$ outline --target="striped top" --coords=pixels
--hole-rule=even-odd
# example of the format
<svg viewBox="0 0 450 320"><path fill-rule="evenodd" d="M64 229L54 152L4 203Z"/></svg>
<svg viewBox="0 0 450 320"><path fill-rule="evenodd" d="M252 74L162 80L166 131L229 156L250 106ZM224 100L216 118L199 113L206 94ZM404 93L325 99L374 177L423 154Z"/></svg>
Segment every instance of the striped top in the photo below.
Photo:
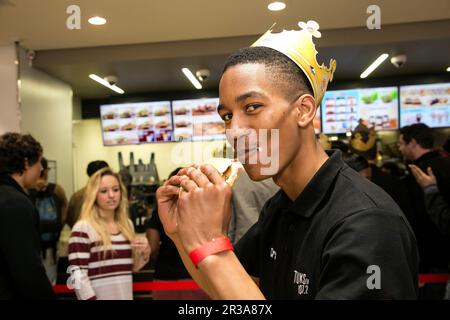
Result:
<svg viewBox="0 0 450 320"><path fill-rule="evenodd" d="M80 220L73 227L69 242L69 261L71 268L78 268L80 272L71 274L76 276L75 291L78 299L83 300L89 299L110 300L130 300L133 298L132 285L132 272L143 267L147 261L133 261L131 243L121 234L115 235L111 235L112 244L112 248L105 253L99 236L93 227L86 220Z"/></svg>

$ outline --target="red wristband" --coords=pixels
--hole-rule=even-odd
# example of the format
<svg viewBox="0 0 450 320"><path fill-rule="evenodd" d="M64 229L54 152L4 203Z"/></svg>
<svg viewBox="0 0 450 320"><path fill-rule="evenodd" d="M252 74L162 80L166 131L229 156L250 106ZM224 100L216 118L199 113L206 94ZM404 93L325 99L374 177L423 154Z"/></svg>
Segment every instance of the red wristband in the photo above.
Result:
<svg viewBox="0 0 450 320"><path fill-rule="evenodd" d="M230 240L226 235L221 237L217 238L210 241L197 248L192 250L189 254L190 259L196 267L202 260L208 256L225 251L230 250L234 250Z"/></svg>

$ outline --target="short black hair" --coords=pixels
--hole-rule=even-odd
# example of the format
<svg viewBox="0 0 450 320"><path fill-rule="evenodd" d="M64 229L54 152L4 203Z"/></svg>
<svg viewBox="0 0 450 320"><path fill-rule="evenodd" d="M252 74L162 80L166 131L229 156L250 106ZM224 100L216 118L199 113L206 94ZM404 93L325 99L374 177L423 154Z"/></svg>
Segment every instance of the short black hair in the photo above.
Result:
<svg viewBox="0 0 450 320"><path fill-rule="evenodd" d="M94 174L99 170L110 166L108 164L106 161L101 160L97 160L89 163L87 167L87 175L90 177Z"/></svg>
<svg viewBox="0 0 450 320"><path fill-rule="evenodd" d="M406 144L410 143L413 138L420 146L425 149L432 149L434 146L434 137L432 129L425 124L421 123L414 124L400 128L400 134L403 135L403 139Z"/></svg>
<svg viewBox="0 0 450 320"><path fill-rule="evenodd" d="M223 73L225 73L230 67L242 64L263 64L270 72L268 73L274 82L286 91L286 95L289 101L297 98L301 94L306 93L314 95L311 84L299 66L288 57L279 51L266 47L250 47L241 49L229 56L225 62Z"/></svg>
<svg viewBox="0 0 450 320"><path fill-rule="evenodd" d="M43 153L43 149L40 143L29 134L24 135L17 133L9 132L0 136L0 174L4 174L8 175L15 174L22 174L25 170L25 161L27 161L29 166L33 165L37 162Z"/></svg>

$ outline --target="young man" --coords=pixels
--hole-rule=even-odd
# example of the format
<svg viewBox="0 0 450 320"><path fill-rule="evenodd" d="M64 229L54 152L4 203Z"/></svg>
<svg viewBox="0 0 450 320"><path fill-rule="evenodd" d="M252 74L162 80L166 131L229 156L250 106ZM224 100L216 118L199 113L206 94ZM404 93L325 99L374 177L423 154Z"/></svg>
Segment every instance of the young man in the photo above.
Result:
<svg viewBox="0 0 450 320"><path fill-rule="evenodd" d="M56 298L45 272L40 253L39 216L33 204L26 193L26 189L34 188L42 170L41 162L42 152L42 146L30 135L23 135L16 133L6 133L0 137L0 300L9 299L52 299Z"/></svg>
<svg viewBox="0 0 450 320"><path fill-rule="evenodd" d="M317 65L312 37L319 35L317 22L299 23L303 30L279 34L266 33L253 47L241 50L229 57L226 63L219 87L220 99L219 113L232 134L227 135L231 143L244 139L251 130L259 132L263 129L278 129L279 145L274 148L271 143L266 149L259 139L257 145L248 144L244 150L245 158L257 154L258 164L244 163L245 170L253 181L268 178L261 172L269 166L261 161L262 152L278 154L278 170L270 177L282 189L266 203L258 220L236 245L235 252L231 251L224 237L229 222L231 190L215 169L208 165L194 166L167 181L157 192L159 214L167 234L174 240L186 266L195 280L215 299L369 299L415 299L417 284L417 251L414 236L400 209L384 192L344 164L338 151L326 154L315 139L313 119L334 70L334 60L330 69ZM189 257L198 265L196 269Z"/></svg>
<svg viewBox="0 0 450 320"><path fill-rule="evenodd" d="M437 226L433 222L426 208L425 203L424 191L416 181L413 175L408 175L404 180L407 187L414 211L410 222L416 236L418 244L420 257L419 273L447 273L450 260L450 244L448 239L439 231ZM398 142L399 150L405 159L406 163L415 165L423 171L427 171L429 166L432 170L437 180L437 186L445 203L450 206L450 158L445 157L438 151L433 149L434 145L434 136L431 128L424 124L420 123L401 128ZM445 291L445 284L426 284L419 292L420 297L426 299L442 299ZM411 166L407 168L411 171Z"/></svg>

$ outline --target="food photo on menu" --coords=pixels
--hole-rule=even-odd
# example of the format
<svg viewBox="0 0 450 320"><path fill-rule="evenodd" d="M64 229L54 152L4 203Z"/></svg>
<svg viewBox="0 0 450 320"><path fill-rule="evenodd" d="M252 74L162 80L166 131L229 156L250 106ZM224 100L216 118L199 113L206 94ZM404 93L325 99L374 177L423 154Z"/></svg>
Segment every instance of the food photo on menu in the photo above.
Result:
<svg viewBox="0 0 450 320"><path fill-rule="evenodd" d="M400 95L401 99L400 110L400 118L402 126L409 125L416 123L424 123L433 128L448 127L450 126L450 83L439 83L437 84L411 85L400 87Z"/></svg>
<svg viewBox="0 0 450 320"><path fill-rule="evenodd" d="M170 101L162 101L158 102L144 102L108 105L103 105L100 107L104 145L113 145L118 145L144 143L161 142L172 141L172 123L170 107Z"/></svg>
<svg viewBox="0 0 450 320"><path fill-rule="evenodd" d="M174 125L174 141L199 141L225 139L225 127L223 122L217 112L218 98L207 98L203 99L177 100L172 102Z"/></svg>

